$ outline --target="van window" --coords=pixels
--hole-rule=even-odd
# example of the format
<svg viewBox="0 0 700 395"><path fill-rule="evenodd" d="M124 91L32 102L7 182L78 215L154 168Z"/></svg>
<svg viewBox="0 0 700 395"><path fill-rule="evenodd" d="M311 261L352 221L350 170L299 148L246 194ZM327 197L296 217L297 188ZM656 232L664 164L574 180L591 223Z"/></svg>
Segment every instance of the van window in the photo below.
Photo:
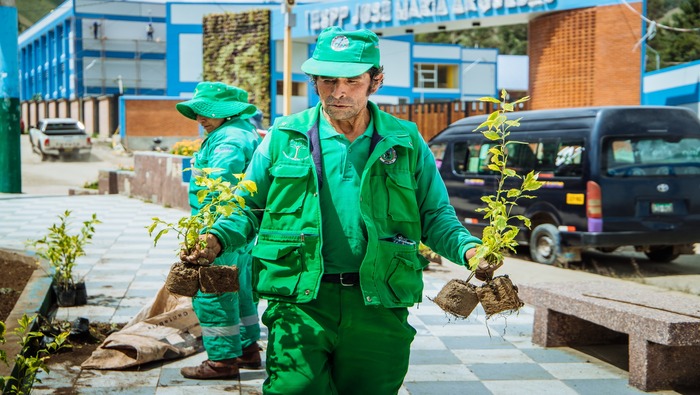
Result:
<svg viewBox="0 0 700 395"><path fill-rule="evenodd" d="M483 163L488 163L485 158L486 158L482 151L487 152L489 148L483 149L488 145L474 142L470 143L464 142L456 142L453 146L453 168L455 173L461 175L484 173L485 172L479 170Z"/></svg>
<svg viewBox="0 0 700 395"><path fill-rule="evenodd" d="M559 141L556 145L556 153L553 159L554 167L553 171L555 176L560 177L578 177L582 175L583 171L582 161L584 149L584 142L581 140L574 140L570 141Z"/></svg>
<svg viewBox="0 0 700 395"><path fill-rule="evenodd" d="M539 172L542 178L550 178L556 176L580 176L582 172L582 161L583 141L563 141L559 139L552 139L526 143L507 143L506 148L508 156L507 166L520 174L524 174L533 170ZM491 156L489 150L497 144L486 142L456 142L453 147L453 170L460 175L494 175L498 173L488 169Z"/></svg>
<svg viewBox="0 0 700 395"><path fill-rule="evenodd" d="M446 144L434 144L430 146L430 149L432 153L435 158L437 168L439 169L442 167L443 159L445 154Z"/></svg>
<svg viewBox="0 0 700 395"><path fill-rule="evenodd" d="M700 174L700 138L659 137L651 138L609 138L605 140L603 147L603 158L607 159L603 162L603 173L613 177L669 176L675 176L696 175Z"/></svg>

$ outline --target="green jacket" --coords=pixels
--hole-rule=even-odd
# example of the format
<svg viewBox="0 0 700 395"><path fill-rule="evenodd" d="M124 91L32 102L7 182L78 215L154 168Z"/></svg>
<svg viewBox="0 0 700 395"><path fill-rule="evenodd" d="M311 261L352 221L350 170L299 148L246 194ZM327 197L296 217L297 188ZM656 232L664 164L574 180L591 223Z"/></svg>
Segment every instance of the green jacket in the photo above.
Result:
<svg viewBox="0 0 700 395"><path fill-rule="evenodd" d="M437 171L433 155L413 123L401 120L379 110L375 103L369 102L376 131L368 161L362 175L360 196L362 217L367 231L367 251L360 268L360 284L366 304L390 307L407 307L421 301L423 288L422 273L427 262L418 252L418 243L422 240L435 251L452 261L464 265L464 252L480 242L461 225L449 200L445 186ZM302 303L316 298L323 271L321 213L319 197L320 179L319 158L314 162L314 146L318 148L318 119L321 109L320 104L314 108L276 120L261 148L256 153L246 178L257 183L258 194L246 196L247 216L232 216L218 221L212 230L226 249L233 248L258 234L258 240L253 249L253 281L256 292L263 298ZM258 155L267 155L269 170L263 171L255 165ZM398 234L408 239L409 243L396 243Z"/></svg>

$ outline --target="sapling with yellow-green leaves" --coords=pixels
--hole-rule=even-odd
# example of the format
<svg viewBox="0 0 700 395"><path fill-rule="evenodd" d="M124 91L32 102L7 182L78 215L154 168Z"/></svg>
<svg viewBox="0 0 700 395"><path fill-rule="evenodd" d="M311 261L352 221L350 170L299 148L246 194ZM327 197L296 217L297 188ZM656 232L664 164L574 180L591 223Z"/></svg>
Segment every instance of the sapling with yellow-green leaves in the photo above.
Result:
<svg viewBox="0 0 700 395"><path fill-rule="evenodd" d="M520 119L508 119L507 113L514 112L518 104L529 100L528 96L511 103L507 102L508 95L506 91L501 90L501 100L489 97L482 97L479 101L497 104L497 109L490 114L485 121L473 131L481 133L492 145L488 151L490 158L487 167L497 175L498 181L495 193L481 198L485 205L476 211L483 213L488 224L482 231L482 244L476 247L476 253L469 259L468 266L473 273L467 281L456 279L449 281L434 300L444 311L465 319L471 313L478 303L481 303L488 317L501 312L518 310L523 304L517 294L517 287L513 285L507 275L487 279L484 284L478 287L468 283L481 262L485 262L494 270L501 267L508 252L514 252L518 245L516 238L519 232L519 222L529 228L530 220L525 216L513 213L513 209L517 207L519 199L531 199L535 197L527 193L539 189L542 184L533 170L522 176L513 169L508 167L508 145L526 143L509 140L510 129L519 126ZM510 178L521 179L520 187L516 188L506 188L506 180Z"/></svg>
<svg viewBox="0 0 700 395"><path fill-rule="evenodd" d="M69 331L60 332L51 342L41 342L45 338L43 332L32 330L32 326L37 316L24 315L18 319L18 326L13 330L18 347L18 352L11 357L4 349L0 349L0 361L9 367L11 362L15 363L11 376L0 376L0 389L3 394L12 395L30 394L35 381L40 383L42 381L36 377L39 372L51 373L46 363L49 356L63 349L72 347L67 341ZM0 320L0 344L6 344L6 324Z"/></svg>
<svg viewBox="0 0 700 395"><path fill-rule="evenodd" d="M490 114L486 120L473 131L480 132L486 139L495 143L488 151L491 155L488 169L498 174L498 182L495 194L480 197L486 206L475 210L483 213L489 224L484 228L482 236L482 244L477 247L477 252L469 261L470 269L475 270L481 260L486 260L489 264L501 266L507 251L514 252L518 244L515 239L521 229L516 225L519 220L529 229L531 225L530 219L525 216L512 214L512 210L520 199L531 199L536 197L526 193L539 189L543 184L538 179L538 174L533 171L521 176L513 169L507 167L508 157L508 144L527 144L523 142L508 140L511 127L518 127L521 118L509 120L506 114L514 111L518 104L527 101L530 97L524 97L512 103L505 102L508 92L501 90L501 100L489 97L480 98L480 101L496 103L500 108ZM519 188L504 188L507 178L520 178L522 182Z"/></svg>
<svg viewBox="0 0 700 395"><path fill-rule="evenodd" d="M157 217L152 218L153 222L147 228L149 234L154 240L156 246L161 237L170 231L174 231L181 240L181 250L186 254L191 254L197 248L206 249L206 237L199 237L207 234L217 219L229 216L245 207L245 200L239 195L235 193L239 190L251 195L255 194L257 190L255 183L248 180L243 180L244 174L237 174L233 175L240 181L235 185L219 177L213 178L210 174L222 171L218 168L203 168L200 175L195 175L195 184L203 188L196 193L199 204L203 204L199 211L191 215L182 217L175 223L164 221ZM200 263L202 267L181 261L174 264L166 281L167 288L173 293L185 296L193 296L200 289L204 292L211 293L232 292L238 290L237 273L235 266L208 266L209 262L204 260Z"/></svg>

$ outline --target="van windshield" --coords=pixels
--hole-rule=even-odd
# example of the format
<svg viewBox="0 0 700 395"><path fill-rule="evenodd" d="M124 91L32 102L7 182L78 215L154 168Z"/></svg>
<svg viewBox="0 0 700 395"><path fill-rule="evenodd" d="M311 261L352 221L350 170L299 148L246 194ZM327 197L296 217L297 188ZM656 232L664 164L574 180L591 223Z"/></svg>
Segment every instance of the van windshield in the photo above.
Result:
<svg viewBox="0 0 700 395"><path fill-rule="evenodd" d="M695 176L700 175L700 138L684 138L668 136L662 137L636 138L610 138L605 141L603 147L603 173L611 177L676 176Z"/></svg>

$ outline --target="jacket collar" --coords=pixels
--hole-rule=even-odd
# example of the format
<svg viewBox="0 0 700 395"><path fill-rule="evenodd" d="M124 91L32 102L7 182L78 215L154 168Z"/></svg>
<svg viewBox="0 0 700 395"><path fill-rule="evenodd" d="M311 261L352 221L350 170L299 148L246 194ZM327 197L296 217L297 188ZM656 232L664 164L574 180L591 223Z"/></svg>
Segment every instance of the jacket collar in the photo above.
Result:
<svg viewBox="0 0 700 395"><path fill-rule="evenodd" d="M378 106L373 101L368 101L368 105L374 122L374 132L379 134L381 140L389 139L392 145L402 145L410 148L411 146L409 135L409 129L394 117L380 110ZM278 119L275 123L279 129L292 130L307 135L318 124L321 108L320 101L316 106L299 113Z"/></svg>

